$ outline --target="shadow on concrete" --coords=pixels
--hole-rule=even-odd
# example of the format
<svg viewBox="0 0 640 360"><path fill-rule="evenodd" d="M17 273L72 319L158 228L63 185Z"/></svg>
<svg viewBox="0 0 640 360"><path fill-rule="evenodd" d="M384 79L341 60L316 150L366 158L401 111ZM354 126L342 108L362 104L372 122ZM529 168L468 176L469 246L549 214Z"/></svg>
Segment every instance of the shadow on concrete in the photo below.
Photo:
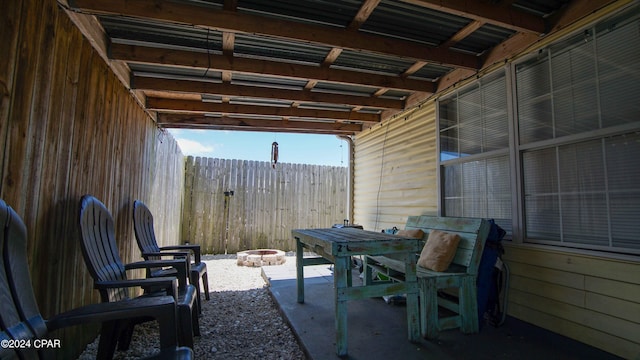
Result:
<svg viewBox="0 0 640 360"><path fill-rule="evenodd" d="M392 305L379 298L352 301L348 303L348 359L366 360L389 359L540 359L548 360L555 359L618 359L614 355L508 316L503 326L496 328L490 325L484 325L478 334L466 335L457 330L442 331L437 340L422 340L418 343L412 343L407 340L406 314L404 305ZM269 291L292 328L309 359L319 360L339 358L335 353L334 305L333 279L330 266L324 265L305 267L305 304L297 304L295 260L289 258L287 266L263 267L263 276L269 285ZM354 286L360 281L354 272Z"/></svg>

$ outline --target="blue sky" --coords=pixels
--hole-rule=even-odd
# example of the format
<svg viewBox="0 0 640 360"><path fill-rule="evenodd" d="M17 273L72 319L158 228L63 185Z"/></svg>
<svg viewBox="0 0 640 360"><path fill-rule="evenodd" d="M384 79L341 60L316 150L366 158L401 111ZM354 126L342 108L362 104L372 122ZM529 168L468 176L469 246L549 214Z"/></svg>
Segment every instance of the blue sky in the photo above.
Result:
<svg viewBox="0 0 640 360"><path fill-rule="evenodd" d="M168 130L178 143L184 155L229 159L252 160L270 162L271 158L271 146L274 141L278 142L279 152L279 163L294 163L335 166L348 166L348 143L333 135L296 134L286 133L251 132L239 131L213 130L170 129Z"/></svg>

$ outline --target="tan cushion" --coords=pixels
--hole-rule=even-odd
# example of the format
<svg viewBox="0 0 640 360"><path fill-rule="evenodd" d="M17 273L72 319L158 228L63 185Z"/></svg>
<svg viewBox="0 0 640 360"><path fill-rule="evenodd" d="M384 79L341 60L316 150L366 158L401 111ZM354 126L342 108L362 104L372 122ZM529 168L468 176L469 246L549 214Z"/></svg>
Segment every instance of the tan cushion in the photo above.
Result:
<svg viewBox="0 0 640 360"><path fill-rule="evenodd" d="M408 230L400 230L395 234L397 235L406 237L422 239L424 236L424 232L420 229L410 229Z"/></svg>
<svg viewBox="0 0 640 360"><path fill-rule="evenodd" d="M417 264L422 267L439 272L444 271L448 268L454 257L460 240L459 234L452 234L437 230L431 230L426 243L424 246Z"/></svg>

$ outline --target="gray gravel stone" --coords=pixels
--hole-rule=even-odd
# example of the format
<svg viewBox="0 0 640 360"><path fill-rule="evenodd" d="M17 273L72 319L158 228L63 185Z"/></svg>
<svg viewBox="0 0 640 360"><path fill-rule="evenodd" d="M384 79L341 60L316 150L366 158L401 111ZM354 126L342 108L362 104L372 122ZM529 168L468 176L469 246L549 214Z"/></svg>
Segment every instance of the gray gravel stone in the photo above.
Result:
<svg viewBox="0 0 640 360"><path fill-rule="evenodd" d="M290 327L282 317L268 291L261 276L261 268L237 266L235 255L208 255L203 257L207 264L211 301L203 300L203 312L200 318L201 337L195 337L194 352L197 359L260 359L289 360L306 359ZM114 359L135 359L155 353L159 348L157 322L150 322L136 326L130 348L127 352L116 352ZM98 338L93 343L89 344L79 359L94 359L97 352ZM296 261L290 257L287 261Z"/></svg>

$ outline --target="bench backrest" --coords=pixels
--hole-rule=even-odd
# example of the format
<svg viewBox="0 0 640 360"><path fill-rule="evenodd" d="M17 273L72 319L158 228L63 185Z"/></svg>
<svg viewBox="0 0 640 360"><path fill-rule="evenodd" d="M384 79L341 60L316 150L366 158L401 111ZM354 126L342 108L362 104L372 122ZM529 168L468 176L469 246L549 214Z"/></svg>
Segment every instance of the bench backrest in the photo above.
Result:
<svg viewBox="0 0 640 360"><path fill-rule="evenodd" d="M477 274L479 264L487 237L490 229L490 224L487 220L478 218L443 217L422 215L420 216L409 216L404 229L421 229L424 233L423 242L427 240L429 233L432 229L436 229L450 233L457 233L460 237L460 241L455 256L448 271L463 271L472 274Z"/></svg>

